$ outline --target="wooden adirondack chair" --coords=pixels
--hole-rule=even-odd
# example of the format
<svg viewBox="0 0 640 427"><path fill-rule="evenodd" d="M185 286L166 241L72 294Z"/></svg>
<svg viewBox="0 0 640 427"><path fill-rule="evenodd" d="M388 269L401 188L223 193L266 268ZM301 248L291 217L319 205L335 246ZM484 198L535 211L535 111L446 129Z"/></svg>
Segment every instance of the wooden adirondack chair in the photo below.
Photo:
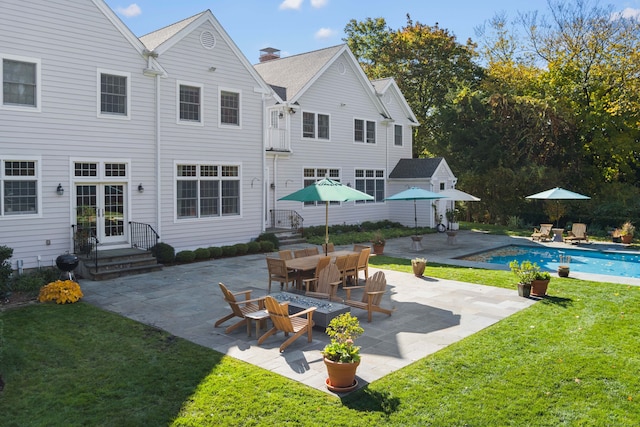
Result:
<svg viewBox="0 0 640 427"><path fill-rule="evenodd" d="M379 271L367 279L365 286L353 286L344 288L347 297L343 303L350 306L368 311L368 322L371 322L373 311L387 314L390 316L395 309L388 309L380 307L383 295L386 291L386 278L383 272ZM361 300L356 300L351 298L351 292L355 289L363 289L363 295Z"/></svg>
<svg viewBox="0 0 640 427"><path fill-rule="evenodd" d="M306 292L305 296L324 299L334 300L336 295L338 286L342 283L340 279L340 273L334 263L330 263L320 271L318 277L304 280Z"/></svg>
<svg viewBox="0 0 640 427"><path fill-rule="evenodd" d="M546 240L550 240L551 238L553 224L540 224L540 228L534 228L534 232L531 235L532 240L536 240L541 241L542 239Z"/></svg>
<svg viewBox="0 0 640 427"><path fill-rule="evenodd" d="M571 231L568 232L568 236L564 238L564 242L575 242L575 241L579 242L583 240L588 243L588 238L586 230L587 230L587 225L583 223L573 223Z"/></svg>
<svg viewBox="0 0 640 427"><path fill-rule="evenodd" d="M293 333L280 347L278 351L282 352L294 341L306 333L308 337L308 342L312 342L312 330L314 323L312 319L313 313L317 307L312 307L289 316L288 311L288 302L280 303L274 298L270 296L265 296L265 305L274 326L258 339L258 345L262 344L268 337L275 334L279 331L283 331L286 336Z"/></svg>
<svg viewBox="0 0 640 427"><path fill-rule="evenodd" d="M264 298L259 298L251 299L251 290L242 291L234 293L229 290L223 283L219 283L219 286L224 296L225 301L228 303L232 311L233 312L218 320L214 325L216 327L230 319L237 317L241 318L240 321L226 328L225 333L228 333L239 327L247 324L246 314L262 310L264 310ZM245 295L245 300L239 300L235 298L239 295Z"/></svg>

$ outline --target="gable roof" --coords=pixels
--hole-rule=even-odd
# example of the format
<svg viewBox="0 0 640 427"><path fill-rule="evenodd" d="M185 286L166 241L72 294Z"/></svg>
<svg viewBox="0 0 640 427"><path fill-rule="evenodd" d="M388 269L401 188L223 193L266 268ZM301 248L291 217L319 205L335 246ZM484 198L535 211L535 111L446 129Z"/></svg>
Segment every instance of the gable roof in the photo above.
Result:
<svg viewBox="0 0 640 427"><path fill-rule="evenodd" d="M423 179L432 177L444 159L443 157L433 157L435 158L400 159L399 161L389 176L390 179L412 179L421 178Z"/></svg>
<svg viewBox="0 0 640 427"><path fill-rule="evenodd" d="M419 126L420 124L399 87L394 78L385 78L373 80L371 82L377 93L383 96L387 95L394 96L397 100L404 113L406 118L410 121L413 126Z"/></svg>
<svg viewBox="0 0 640 427"><path fill-rule="evenodd" d="M214 16L209 9L200 13L158 30L141 37L140 39L148 50L160 57L163 54L203 24L208 21L216 30L222 39L229 47L235 56L254 79L260 86L260 91L264 93L272 93L269 86L256 71Z"/></svg>
<svg viewBox="0 0 640 427"><path fill-rule="evenodd" d="M296 103L306 90L312 86L318 78L344 54L350 61L357 77L365 92L381 115L385 118L389 118L390 114L377 95L375 89L346 44L335 46L293 56L263 62L254 65L255 69L279 96L284 91L284 98L280 99L290 104ZM280 91L276 91L275 87L279 87Z"/></svg>

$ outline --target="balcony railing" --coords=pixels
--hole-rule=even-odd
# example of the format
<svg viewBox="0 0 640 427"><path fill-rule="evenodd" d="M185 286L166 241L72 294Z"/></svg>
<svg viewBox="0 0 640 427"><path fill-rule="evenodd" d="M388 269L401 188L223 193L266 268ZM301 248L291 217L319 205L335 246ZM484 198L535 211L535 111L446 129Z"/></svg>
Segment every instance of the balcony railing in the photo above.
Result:
<svg viewBox="0 0 640 427"><path fill-rule="evenodd" d="M286 152L291 151L291 149L287 130L280 128L270 128L268 132L268 137L266 143L266 151L277 151Z"/></svg>

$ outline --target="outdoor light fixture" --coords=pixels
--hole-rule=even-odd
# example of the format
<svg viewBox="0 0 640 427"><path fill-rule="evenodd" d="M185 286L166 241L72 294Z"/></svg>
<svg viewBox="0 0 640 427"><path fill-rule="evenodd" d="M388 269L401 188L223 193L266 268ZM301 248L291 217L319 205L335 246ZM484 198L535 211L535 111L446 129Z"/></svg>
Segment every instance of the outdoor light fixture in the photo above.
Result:
<svg viewBox="0 0 640 427"><path fill-rule="evenodd" d="M56 190L56 193L61 196L64 194L64 190L61 184L62 183L59 183Z"/></svg>
<svg viewBox="0 0 640 427"><path fill-rule="evenodd" d="M295 114L296 112L297 111L293 108L289 108L289 113L291 114Z"/></svg>
<svg viewBox="0 0 640 427"><path fill-rule="evenodd" d="M138 186L138 190L141 194L142 193L144 192L144 188L141 182Z"/></svg>

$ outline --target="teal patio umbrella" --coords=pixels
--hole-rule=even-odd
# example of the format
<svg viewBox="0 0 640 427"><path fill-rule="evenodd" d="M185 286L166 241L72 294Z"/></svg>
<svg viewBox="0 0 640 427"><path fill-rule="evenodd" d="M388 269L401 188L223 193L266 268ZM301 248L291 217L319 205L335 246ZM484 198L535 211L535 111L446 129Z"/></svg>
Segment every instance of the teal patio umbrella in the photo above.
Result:
<svg viewBox="0 0 640 427"><path fill-rule="evenodd" d="M416 200L423 200L447 198L449 197L417 187L410 187L410 188L401 192L395 194L386 198L385 200L395 201L400 200L413 200L414 204L414 218L416 233L417 235L417 217Z"/></svg>
<svg viewBox="0 0 640 427"><path fill-rule="evenodd" d="M327 248L329 240L328 225L328 210L330 202L341 202L365 200L374 200L374 198L368 194L344 185L342 183L326 178L323 179L277 200L284 200L304 202L325 202L325 248Z"/></svg>
<svg viewBox="0 0 640 427"><path fill-rule="evenodd" d="M590 197L577 193L558 187L538 193L525 197L531 199L555 200L557 205L556 228L559 226L559 200L585 200L590 199Z"/></svg>

